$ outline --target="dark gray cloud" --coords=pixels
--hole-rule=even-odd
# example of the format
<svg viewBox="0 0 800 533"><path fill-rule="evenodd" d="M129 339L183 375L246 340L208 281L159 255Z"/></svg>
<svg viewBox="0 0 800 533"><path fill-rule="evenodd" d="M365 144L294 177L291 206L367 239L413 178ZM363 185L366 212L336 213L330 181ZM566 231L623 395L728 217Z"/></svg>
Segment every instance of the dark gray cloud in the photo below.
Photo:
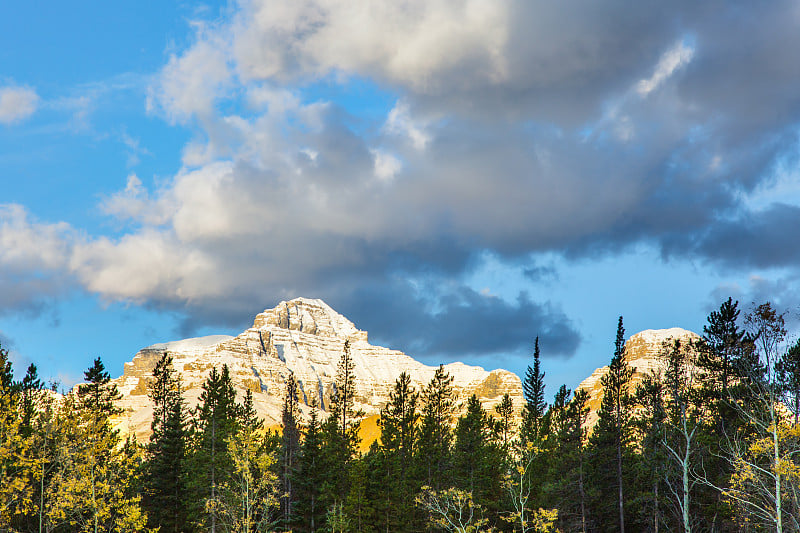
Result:
<svg viewBox="0 0 800 533"><path fill-rule="evenodd" d="M580 336L571 320L554 305L534 303L527 294L521 293L513 304L497 297L477 292L467 287L449 284L440 280L426 284L422 290L405 280L397 279L388 284L366 285L331 298L338 309L353 319L358 327L369 331L375 341L433 362L487 354L520 354L531 346L534 337L538 336L547 349L547 356L568 357L574 354L580 344Z"/></svg>
<svg viewBox="0 0 800 533"><path fill-rule="evenodd" d="M704 258L713 263L732 269L742 269L784 267L794 267L800 263L800 248L798 244L798 232L800 232L800 207L778 203L774 203L765 209L756 211L748 209L743 209L733 217L717 220L695 235L686 235L671 242L667 252L675 254L691 254Z"/></svg>

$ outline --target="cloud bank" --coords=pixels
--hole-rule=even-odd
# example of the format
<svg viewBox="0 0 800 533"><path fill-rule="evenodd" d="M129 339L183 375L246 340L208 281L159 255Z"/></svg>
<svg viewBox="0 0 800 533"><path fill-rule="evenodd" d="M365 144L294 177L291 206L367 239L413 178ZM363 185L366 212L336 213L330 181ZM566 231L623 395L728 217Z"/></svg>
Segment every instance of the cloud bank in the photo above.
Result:
<svg viewBox="0 0 800 533"><path fill-rule="evenodd" d="M100 204L104 212L127 228L121 236L86 235L66 226L35 221L20 207L6 206L0 236L14 243L0 258L0 269L25 278L9 305L23 306L68 281L103 297L185 312L188 324L239 323L267 304L299 295L321 297L388 342L420 354L520 352L537 333L553 354L570 356L581 341L575 326L557 305L523 292L513 302L478 293L463 281L486 252L534 273L537 254L556 253L578 261L646 242L667 256L698 259L715 268L746 269L796 264L796 253L783 236L800 222L799 207L790 202L753 208L746 200L774 182L781 162L796 159L800 96L800 64L793 58L800 44L800 7L789 1L758 6L727 2L578 2L545 4L517 1L442 0L380 4L364 0L241 0L228 19L198 24L193 44L172 55L154 79L148 94L148 112L196 133L182 153L183 166L170 180L148 188L135 174ZM317 87L331 84L345 93L365 84L393 101L377 114L324 95ZM470 335L480 324L492 329L499 344ZM45 275L32 277L17 265L27 261ZM43 278L54 287L35 287Z"/></svg>

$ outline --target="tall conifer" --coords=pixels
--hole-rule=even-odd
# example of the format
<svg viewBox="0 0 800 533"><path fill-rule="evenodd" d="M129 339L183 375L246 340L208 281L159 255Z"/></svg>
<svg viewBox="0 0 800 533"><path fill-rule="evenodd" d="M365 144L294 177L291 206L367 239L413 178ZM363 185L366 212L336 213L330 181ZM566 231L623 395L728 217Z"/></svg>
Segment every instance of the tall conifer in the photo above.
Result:
<svg viewBox="0 0 800 533"><path fill-rule="evenodd" d="M614 352L607 372L601 379L603 394L597 424L591 438L595 455L595 470L598 474L596 481L603 499L607 500L608 489L613 487L617 497L616 520L611 521L609 516L605 516L606 522L604 527L611 527L614 523L621 533L625 532L625 488L626 468L625 459L629 453L629 446L632 436L631 432L632 398L629 388L634 369L628 365L625 359L625 344L623 318L619 317L614 347Z"/></svg>
<svg viewBox="0 0 800 533"><path fill-rule="evenodd" d="M187 469L187 415L183 398L181 380L172 365L172 357L165 352L155 366L153 373L153 379L148 386L148 396L154 404L153 419L151 426L151 436L146 448L146 458L144 492L144 503L148 512L151 527L159 526L164 533L179 533L187 529L186 497Z"/></svg>

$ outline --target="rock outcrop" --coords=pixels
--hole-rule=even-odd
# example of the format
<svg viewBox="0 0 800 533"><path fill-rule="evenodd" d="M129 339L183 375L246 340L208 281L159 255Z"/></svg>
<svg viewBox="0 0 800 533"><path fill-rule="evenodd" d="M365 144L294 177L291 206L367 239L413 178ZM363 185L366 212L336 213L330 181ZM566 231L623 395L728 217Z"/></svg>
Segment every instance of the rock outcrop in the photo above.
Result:
<svg viewBox="0 0 800 533"><path fill-rule="evenodd" d="M688 348L692 342L697 342L701 338L695 333L679 328L656 330L646 330L631 336L626 342L625 355L627 363L635 369L630 385L629 390L632 394L643 378L653 372L663 372L666 366L666 360L664 356L665 345L677 340L681 342L681 346ZM587 428L592 428L598 420L598 412L602 399L602 390L601 379L608 371L608 365L595 370L592 374L580 383L575 390L585 390L590 394L588 403L590 410L586 424Z"/></svg>
<svg viewBox="0 0 800 533"><path fill-rule="evenodd" d="M153 345L143 349L125 366L123 375L115 381L123 396L119 403L123 411L118 426L124 431L134 431L140 440L149 436L153 405L147 397L147 384L157 361L165 351L172 355L175 368L182 376L186 400L190 407L197 404L202 385L212 367L227 364L239 398L249 389L253 392L255 408L268 426L279 425L286 379L293 374L299 385L302 417L307 417L313 400L324 409L328 406L345 341L349 340L352 358L355 364L356 406L374 417L387 402L396 379L404 371L408 373L415 388L420 391L430 380L437 368L422 364L402 352L369 344L367 332L358 330L354 324L320 300L299 298L280 304L257 315L252 327L235 337L211 336ZM445 365L445 369L454 379L454 387L462 404L473 393L477 394L486 409L491 409L508 392L518 410L524 404L519 376L504 370L489 371L460 363Z"/></svg>

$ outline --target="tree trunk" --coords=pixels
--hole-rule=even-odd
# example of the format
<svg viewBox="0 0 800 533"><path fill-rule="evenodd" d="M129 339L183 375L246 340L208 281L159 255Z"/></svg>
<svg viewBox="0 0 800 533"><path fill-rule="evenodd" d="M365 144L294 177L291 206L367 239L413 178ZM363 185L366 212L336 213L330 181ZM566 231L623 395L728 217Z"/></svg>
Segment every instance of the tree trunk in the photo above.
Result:
<svg viewBox="0 0 800 533"><path fill-rule="evenodd" d="M618 438L617 443L617 475L618 487L619 509L619 513L620 533L625 533L624 514L624 500L622 478L622 461L621 442L621 438Z"/></svg>
<svg viewBox="0 0 800 533"><path fill-rule="evenodd" d="M780 468L780 454L778 436L777 418L774 413L774 407L772 407L773 417L773 427L772 432L774 448L774 460L775 482L776 523L776 533L782 533L783 529L782 520L782 513L781 476L779 468Z"/></svg>

